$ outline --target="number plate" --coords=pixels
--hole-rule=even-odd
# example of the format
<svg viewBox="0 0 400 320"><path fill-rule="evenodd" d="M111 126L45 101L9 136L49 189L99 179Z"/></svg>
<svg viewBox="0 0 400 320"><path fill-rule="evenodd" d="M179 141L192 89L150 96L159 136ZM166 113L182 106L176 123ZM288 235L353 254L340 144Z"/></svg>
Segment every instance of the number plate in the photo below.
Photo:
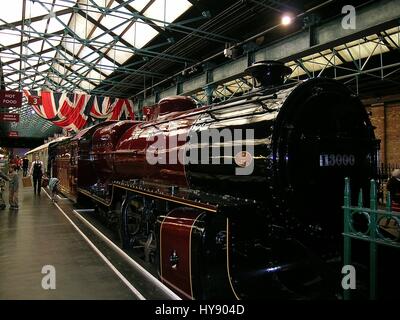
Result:
<svg viewBox="0 0 400 320"><path fill-rule="evenodd" d="M321 155L320 156L320 167L341 167L354 166L355 164L355 157L354 155L344 154L323 154Z"/></svg>

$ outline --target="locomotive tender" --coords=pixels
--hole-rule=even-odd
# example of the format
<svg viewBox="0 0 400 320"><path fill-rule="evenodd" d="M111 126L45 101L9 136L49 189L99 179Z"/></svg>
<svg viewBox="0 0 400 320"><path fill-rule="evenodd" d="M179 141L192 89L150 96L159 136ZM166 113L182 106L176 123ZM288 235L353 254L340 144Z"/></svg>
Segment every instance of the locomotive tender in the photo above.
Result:
<svg viewBox="0 0 400 320"><path fill-rule="evenodd" d="M342 213L341 209L345 176L351 178L353 191L368 186L368 180L374 175L377 145L369 118L360 100L343 85L333 80L319 78L295 84L283 84L284 77L291 70L278 62L264 61L250 66L245 73L254 77L255 89L249 94L223 103L197 108L194 101L187 97L171 97L160 101L146 122L127 121L105 122L83 130L74 137L49 145L49 160L53 175L59 177L62 192L76 202L83 197L92 199L102 214L117 227L124 247L134 247L139 257L154 265L162 282L186 299L238 298L243 299L286 298L293 299L331 297L341 282L335 278L341 275L331 265L341 254ZM242 131L243 135L221 135L221 141L201 139L203 132ZM176 153L197 161L162 161L150 163L148 156L163 159L176 159ZM251 168L247 174L237 174L239 169ZM155 141L163 141L162 147L154 148Z"/></svg>

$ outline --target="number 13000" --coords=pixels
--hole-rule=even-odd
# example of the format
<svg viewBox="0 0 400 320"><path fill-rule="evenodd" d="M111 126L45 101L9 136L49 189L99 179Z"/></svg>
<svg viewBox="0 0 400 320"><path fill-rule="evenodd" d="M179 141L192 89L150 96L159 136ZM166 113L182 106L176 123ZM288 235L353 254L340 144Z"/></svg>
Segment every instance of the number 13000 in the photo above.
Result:
<svg viewBox="0 0 400 320"><path fill-rule="evenodd" d="M339 154L322 154L324 155L320 155L320 166L323 167L354 166L355 164L355 156L353 155L349 155L343 154L345 155Z"/></svg>

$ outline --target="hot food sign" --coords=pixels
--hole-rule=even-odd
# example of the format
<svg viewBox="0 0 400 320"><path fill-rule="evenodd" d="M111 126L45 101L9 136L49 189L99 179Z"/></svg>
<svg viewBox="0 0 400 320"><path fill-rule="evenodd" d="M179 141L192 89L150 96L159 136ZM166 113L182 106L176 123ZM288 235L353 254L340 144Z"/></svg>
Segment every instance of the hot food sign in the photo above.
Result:
<svg viewBox="0 0 400 320"><path fill-rule="evenodd" d="M17 108L21 107L22 103L22 92L14 91L10 91L0 90L0 107L17 107Z"/></svg>

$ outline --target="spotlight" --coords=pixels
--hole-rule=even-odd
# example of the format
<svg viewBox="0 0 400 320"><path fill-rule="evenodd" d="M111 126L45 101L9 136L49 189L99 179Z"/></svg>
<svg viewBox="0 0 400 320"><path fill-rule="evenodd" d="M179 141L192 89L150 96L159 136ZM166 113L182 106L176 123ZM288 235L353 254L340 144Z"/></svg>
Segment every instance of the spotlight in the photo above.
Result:
<svg viewBox="0 0 400 320"><path fill-rule="evenodd" d="M286 26L290 25L293 21L293 18L289 15L285 14L287 15L282 16L282 17L281 21L282 25Z"/></svg>

